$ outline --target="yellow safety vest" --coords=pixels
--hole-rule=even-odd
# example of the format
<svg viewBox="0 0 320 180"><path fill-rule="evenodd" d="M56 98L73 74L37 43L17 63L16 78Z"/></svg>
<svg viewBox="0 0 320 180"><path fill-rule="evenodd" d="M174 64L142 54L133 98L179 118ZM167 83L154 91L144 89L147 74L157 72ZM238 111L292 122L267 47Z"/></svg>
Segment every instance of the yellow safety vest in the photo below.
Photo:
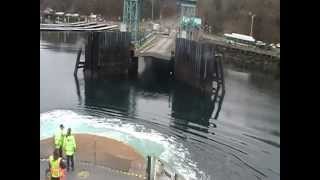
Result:
<svg viewBox="0 0 320 180"><path fill-rule="evenodd" d="M63 146L64 137L65 135L63 131L61 130L59 130L55 135L54 140L56 149L57 148L59 148Z"/></svg>
<svg viewBox="0 0 320 180"><path fill-rule="evenodd" d="M50 168L51 177L57 178L62 176L60 165L61 158L59 158L56 160L54 160L53 156L50 156L49 158L51 169Z"/></svg>
<svg viewBox="0 0 320 180"><path fill-rule="evenodd" d="M74 154L76 148L76 144L75 139L73 135L69 135L71 136L66 136L64 140L64 150L66 155L70 156Z"/></svg>

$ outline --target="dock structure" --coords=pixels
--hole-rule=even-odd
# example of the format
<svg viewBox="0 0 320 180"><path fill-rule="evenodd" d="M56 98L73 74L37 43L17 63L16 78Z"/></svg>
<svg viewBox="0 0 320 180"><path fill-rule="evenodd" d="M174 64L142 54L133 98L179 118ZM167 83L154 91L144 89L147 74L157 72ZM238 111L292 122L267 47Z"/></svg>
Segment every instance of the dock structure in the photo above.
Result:
<svg viewBox="0 0 320 180"><path fill-rule="evenodd" d="M136 54L131 52L134 51L130 32L122 32L116 31L114 32L105 31L101 32L92 32L88 33L87 40L85 47L85 62L80 62L79 57L82 52L78 53L74 74L76 75L79 68L84 68L85 77L94 78L127 77L131 77L133 73L130 72L137 72L138 66L138 57L152 57L170 61L169 66L170 72L172 77L206 93L213 94L213 91L220 91L224 92L224 81L222 63L221 57L218 57L219 53L214 45L207 43L179 38L175 38L175 34L173 33L168 36L157 35L146 47L138 50Z"/></svg>
<svg viewBox="0 0 320 180"><path fill-rule="evenodd" d="M90 23L86 23L68 24L41 24L40 27L40 31L78 31L83 32L98 31L115 30L119 29L119 26L115 24L109 24L107 23L99 24L96 22L92 22Z"/></svg>
<svg viewBox="0 0 320 180"><path fill-rule="evenodd" d="M215 46L209 43L202 42L180 38L177 38L176 41L174 71L175 75L175 79L185 83L189 85L206 93L213 93L213 91L221 90L224 95L224 80L222 64L222 56Z"/></svg>
<svg viewBox="0 0 320 180"><path fill-rule="evenodd" d="M143 0L123 0L123 18L122 16L123 21L122 23L126 25L128 30L128 31L132 33L132 42L133 40L135 44L139 44L139 40L141 39L140 34L140 28L143 6Z"/></svg>
<svg viewBox="0 0 320 180"><path fill-rule="evenodd" d="M77 22L69 23L71 25L75 25L87 23L87 21L81 21Z"/></svg>
<svg viewBox="0 0 320 180"><path fill-rule="evenodd" d="M127 76L129 73L130 64L132 60L130 52L131 46L131 34L128 32L121 32L117 31L113 32L104 31L102 32L92 32L88 34L87 44L85 48L85 77L96 78L115 76Z"/></svg>
<svg viewBox="0 0 320 180"><path fill-rule="evenodd" d="M171 52L174 51L175 37L175 33L173 33L168 36L162 35L155 35L151 40L150 38L150 42L146 42L147 44L146 46L142 48L137 51L137 56L144 57L152 57L165 60L170 60L171 56Z"/></svg>
<svg viewBox="0 0 320 180"><path fill-rule="evenodd" d="M132 48L134 41L132 38L132 32L111 31L118 26L116 25L107 26L107 24L87 24L82 27L73 27L84 25L80 24L66 25L67 26L59 25L56 27L42 27L45 31L77 31L86 32L85 57L85 61L80 61L81 51L78 52L74 73L76 75L79 68L84 68L84 74L86 78L99 78L122 77L131 77L138 68L138 57L152 57L170 61L170 73L176 80L184 82L189 85L204 92L211 93L215 90L223 86L223 74L221 60L216 59L217 51L216 46L207 43L191 40L176 37L176 32L169 32L170 35L158 34L148 37L152 40L146 40L146 45L139 49ZM216 87L214 87L213 82L216 82Z"/></svg>
<svg viewBox="0 0 320 180"><path fill-rule="evenodd" d="M40 24L40 28L43 27L83 27L93 25L99 24L96 22L77 22L75 23L71 23L55 24Z"/></svg>
<svg viewBox="0 0 320 180"><path fill-rule="evenodd" d="M78 70L78 69L83 68L84 70L85 65L85 61L82 61L80 60L82 52L82 48L80 48L77 55L76 63L74 71L74 75L76 78Z"/></svg>
<svg viewBox="0 0 320 180"><path fill-rule="evenodd" d="M112 30L116 30L118 29L118 25L112 25L110 26L96 27L92 28L94 27L81 27L83 28L79 27L41 27L40 30L43 31L78 31L82 32L99 31Z"/></svg>

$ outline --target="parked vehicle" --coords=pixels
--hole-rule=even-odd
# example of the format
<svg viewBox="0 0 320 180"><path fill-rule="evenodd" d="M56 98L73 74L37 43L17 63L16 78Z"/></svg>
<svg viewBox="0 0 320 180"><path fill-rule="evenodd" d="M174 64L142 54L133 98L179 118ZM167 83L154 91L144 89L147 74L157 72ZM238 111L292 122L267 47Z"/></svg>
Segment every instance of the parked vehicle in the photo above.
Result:
<svg viewBox="0 0 320 180"><path fill-rule="evenodd" d="M272 42L269 46L274 49L277 48L275 44L273 43Z"/></svg>
<svg viewBox="0 0 320 180"><path fill-rule="evenodd" d="M224 35L228 40L238 43L249 45L254 45L255 43L255 39L253 37L241 34L233 33L231 34L224 34Z"/></svg>
<svg viewBox="0 0 320 180"><path fill-rule="evenodd" d="M256 46L260 48L265 48L267 44L261 41L256 41Z"/></svg>

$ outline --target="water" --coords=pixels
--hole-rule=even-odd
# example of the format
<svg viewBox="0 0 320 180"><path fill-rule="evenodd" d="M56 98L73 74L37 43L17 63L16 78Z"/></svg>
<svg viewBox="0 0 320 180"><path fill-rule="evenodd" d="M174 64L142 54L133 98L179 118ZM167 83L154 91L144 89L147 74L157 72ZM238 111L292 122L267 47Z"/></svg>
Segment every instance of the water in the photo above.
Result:
<svg viewBox="0 0 320 180"><path fill-rule="evenodd" d="M213 118L217 111L218 104L214 103L210 96L201 95L188 87L169 79L166 61L147 58L139 60L139 76L137 80L121 80L89 81L84 79L81 69L78 74L78 78L74 79L73 72L77 50L83 41L81 34L58 35L54 33L42 33L40 43L40 107L41 139L51 136L60 123L64 123L66 127L70 127L76 132L90 133L115 138L130 145L143 155L156 155L174 167L188 179L198 179L202 175L214 180L221 179L242 179L246 180L257 179L280 179L280 82L269 75L243 71L230 67L225 67L226 94L217 120Z"/></svg>

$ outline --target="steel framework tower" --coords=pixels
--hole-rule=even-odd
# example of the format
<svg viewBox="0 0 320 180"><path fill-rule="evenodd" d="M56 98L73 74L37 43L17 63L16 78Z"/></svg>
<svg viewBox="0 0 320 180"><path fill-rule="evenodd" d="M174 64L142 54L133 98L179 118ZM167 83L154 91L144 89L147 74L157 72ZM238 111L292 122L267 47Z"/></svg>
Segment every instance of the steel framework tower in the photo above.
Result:
<svg viewBox="0 0 320 180"><path fill-rule="evenodd" d="M179 34L183 32L187 34L185 35L187 39L188 39L192 37L192 32L200 27L201 23L201 19L199 18L197 18L197 0L179 0L178 3L179 9L180 23L179 25L181 32L179 32Z"/></svg>
<svg viewBox="0 0 320 180"><path fill-rule="evenodd" d="M197 0L180 0L179 4L180 6L180 16L183 17L183 16L190 17L195 17L196 15L197 4Z"/></svg>
<svg viewBox="0 0 320 180"><path fill-rule="evenodd" d="M138 43L140 39L140 24L142 13L142 6L143 0L124 0L123 13L123 23L126 24L127 28L128 31L132 33L132 40L136 43Z"/></svg>

